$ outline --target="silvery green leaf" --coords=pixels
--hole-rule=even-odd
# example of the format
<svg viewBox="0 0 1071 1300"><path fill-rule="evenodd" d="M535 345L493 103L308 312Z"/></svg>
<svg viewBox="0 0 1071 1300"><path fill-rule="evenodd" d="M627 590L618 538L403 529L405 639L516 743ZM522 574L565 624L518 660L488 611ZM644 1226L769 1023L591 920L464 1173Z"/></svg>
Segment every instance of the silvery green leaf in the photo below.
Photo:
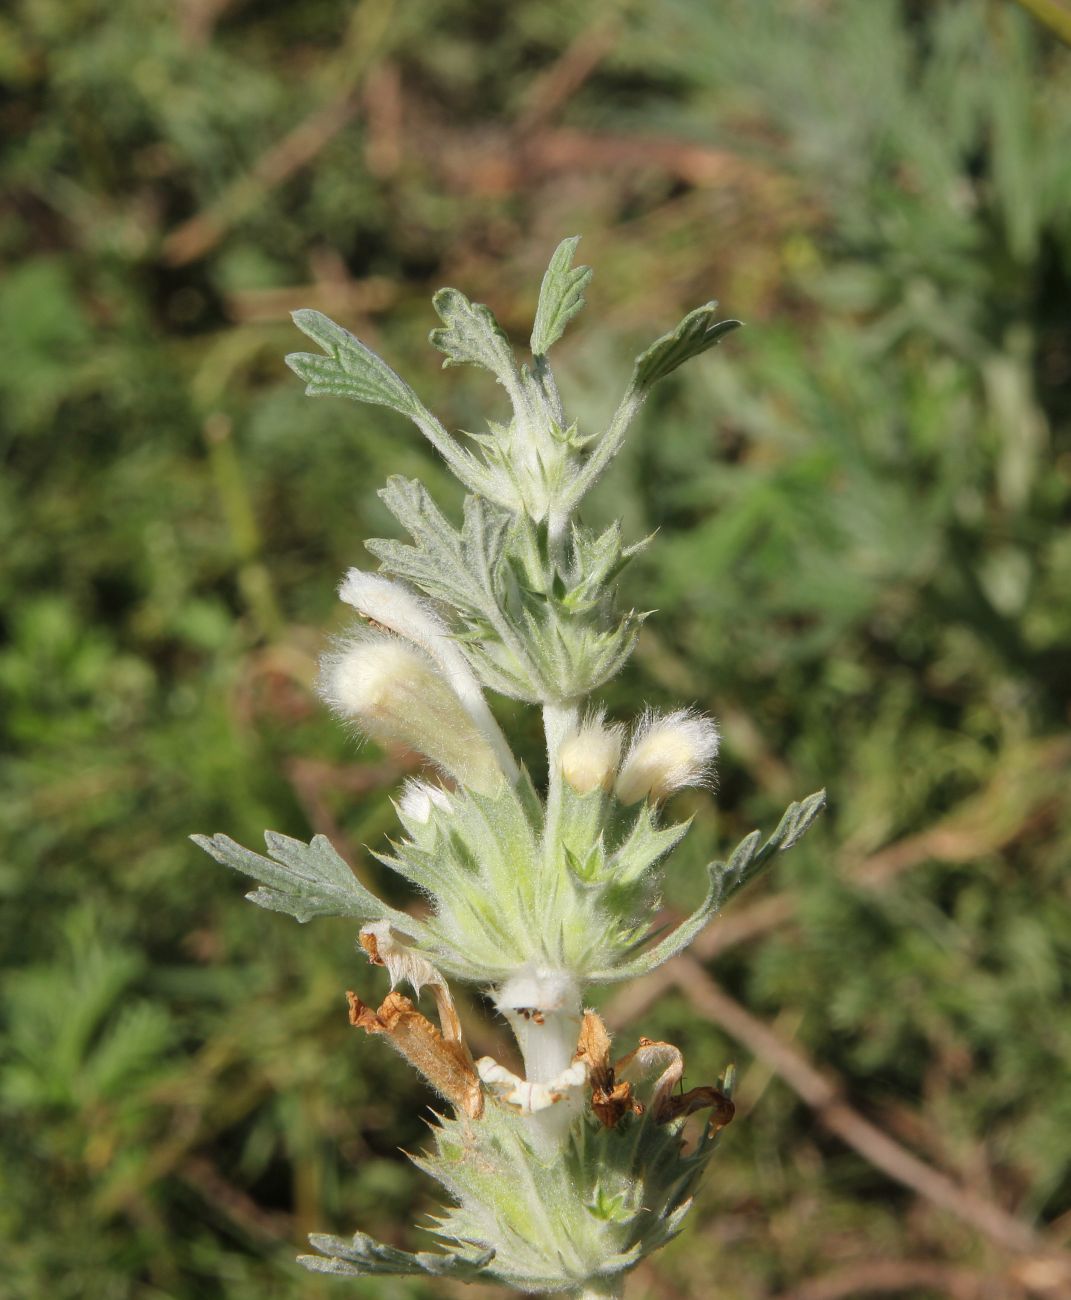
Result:
<svg viewBox="0 0 1071 1300"><path fill-rule="evenodd" d="M564 239L555 250L543 279L531 339L531 351L536 357L544 355L561 336L569 322L585 306L584 291L593 274L589 266L570 267L580 236Z"/></svg>
<svg viewBox="0 0 1071 1300"><path fill-rule="evenodd" d="M717 302L711 301L687 314L676 328L654 342L636 360L632 386L636 390L646 390L691 358L700 354L715 346L726 334L742 325L738 320L715 321Z"/></svg>
<svg viewBox="0 0 1071 1300"><path fill-rule="evenodd" d="M286 364L307 383L306 392L311 395L337 395L368 403L384 405L411 418L425 409L413 390L377 355L346 330L318 311L303 309L293 313L294 324L322 347L326 355L295 353L286 356Z"/></svg>
<svg viewBox="0 0 1071 1300"><path fill-rule="evenodd" d="M770 841L771 851L786 851L796 845L827 805L827 795L825 789L816 792L799 802L790 805Z"/></svg>
<svg viewBox="0 0 1071 1300"><path fill-rule="evenodd" d="M259 881L263 887L246 895L250 900L270 910L286 912L302 923L318 915L348 916L370 921L391 918L412 933L415 922L385 904L366 889L324 836L317 834L309 844L272 832L265 832L265 839L270 858L248 850L223 834L211 836L195 835L190 838L217 861Z"/></svg>
<svg viewBox="0 0 1071 1300"><path fill-rule="evenodd" d="M351 1240L326 1234L314 1233L309 1236L310 1243L321 1255L299 1255L297 1262L309 1270L336 1276L361 1277L372 1275L426 1275L450 1277L465 1280L473 1279L484 1270L494 1257L494 1250L472 1252L468 1254L428 1252L410 1253L376 1241L365 1234L357 1232Z"/></svg>
<svg viewBox="0 0 1071 1300"><path fill-rule="evenodd" d="M487 594L474 574L460 534L443 515L420 482L392 474L379 495L387 507L412 538L414 546L388 539L368 539L366 549L378 559L388 573L412 582L427 594L467 613L484 613L487 605Z"/></svg>
<svg viewBox="0 0 1071 1300"><path fill-rule="evenodd" d="M506 537L512 523L512 516L479 497L467 496L464 501L461 540L462 551L467 567L490 602L496 602L496 575L503 554Z"/></svg>
<svg viewBox="0 0 1071 1300"><path fill-rule="evenodd" d="M303 308L292 314L298 328L320 345L326 355L296 353L286 356L286 363L306 383L306 394L344 396L358 401L385 406L411 419L437 450L461 482L474 491L489 492L493 484L485 468L472 456L457 446L440 422L426 408L409 385L396 374L386 362L349 332L318 311Z"/></svg>
<svg viewBox="0 0 1071 1300"><path fill-rule="evenodd" d="M753 831L742 840L721 870L722 890L722 902L754 878L776 853L786 851L797 844L826 806L826 793L824 789L788 806L775 830L760 847L761 835L759 831Z"/></svg>
<svg viewBox="0 0 1071 1300"><path fill-rule="evenodd" d="M431 330L429 341L446 356L443 366L472 364L484 367L509 386L519 382L516 360L509 342L490 309L483 304L473 303L460 291L448 287L439 290L433 297L433 305L444 326Z"/></svg>

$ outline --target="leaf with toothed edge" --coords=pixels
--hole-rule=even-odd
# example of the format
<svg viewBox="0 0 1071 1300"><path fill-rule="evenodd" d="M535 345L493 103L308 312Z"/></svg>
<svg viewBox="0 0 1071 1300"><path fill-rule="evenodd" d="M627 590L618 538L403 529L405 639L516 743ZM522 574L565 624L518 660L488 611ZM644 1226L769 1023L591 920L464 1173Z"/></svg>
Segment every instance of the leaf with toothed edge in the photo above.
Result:
<svg viewBox="0 0 1071 1300"><path fill-rule="evenodd" d="M718 302L711 301L687 314L674 330L664 335L648 347L636 360L632 386L634 390L645 391L685 362L715 346L725 335L739 327L743 323L734 319L719 321L714 320Z"/></svg>
<svg viewBox="0 0 1071 1300"><path fill-rule="evenodd" d="M294 324L323 348L326 356L296 352L286 357L286 363L307 385L306 392L310 395L340 395L367 403L383 405L410 417L425 409L408 384L397 375L386 362L349 332L318 311L303 309L293 313Z"/></svg>
<svg viewBox="0 0 1071 1300"><path fill-rule="evenodd" d="M757 875L776 853L787 851L797 844L826 806L826 792L823 788L803 800L790 804L774 832L760 847L761 835L759 831L753 831L741 841L722 869L722 898L723 902Z"/></svg>
<svg viewBox="0 0 1071 1300"><path fill-rule="evenodd" d="M538 357L545 354L560 338L569 323L585 305L584 291L594 272L587 266L570 267L580 236L573 236L562 241L555 250L543 279L530 343L532 354Z"/></svg>
<svg viewBox="0 0 1071 1300"><path fill-rule="evenodd" d="M308 1270L336 1276L361 1277L376 1275L426 1275L471 1280L484 1271L495 1255L494 1249L470 1254L426 1252L410 1253L376 1241L365 1234L358 1232L350 1239L318 1233L309 1235L310 1244L321 1254L299 1256L297 1262Z"/></svg>
<svg viewBox="0 0 1071 1300"><path fill-rule="evenodd" d="M293 313L294 324L323 348L325 355L294 353L285 358L287 365L306 382L307 395L332 395L384 406L408 417L433 445L459 480L473 491L494 494L494 480L473 456L455 444L443 426L423 404L412 389L386 362L349 332L318 311L302 309Z"/></svg>
<svg viewBox="0 0 1071 1300"><path fill-rule="evenodd" d="M263 886L245 896L251 901L269 910L284 912L301 922L325 915L354 917L366 922L387 919L415 937L423 928L420 923L388 906L366 889L324 836L316 835L309 844L274 832L265 832L269 858L245 848L221 833L213 836L194 835L189 838L217 861L257 880Z"/></svg>
<svg viewBox="0 0 1071 1300"><path fill-rule="evenodd" d="M433 305L444 325L429 332L429 341L446 356L443 367L471 364L487 369L503 382L518 380L517 364L507 337L489 308L482 304L471 302L461 291L451 288L442 288L433 296Z"/></svg>

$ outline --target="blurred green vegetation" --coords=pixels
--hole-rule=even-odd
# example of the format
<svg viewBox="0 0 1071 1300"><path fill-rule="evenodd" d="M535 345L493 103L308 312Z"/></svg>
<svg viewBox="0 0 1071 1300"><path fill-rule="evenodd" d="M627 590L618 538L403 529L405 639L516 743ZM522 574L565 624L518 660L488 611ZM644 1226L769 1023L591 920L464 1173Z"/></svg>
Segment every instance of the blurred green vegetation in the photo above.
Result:
<svg viewBox="0 0 1071 1300"><path fill-rule="evenodd" d="M244 904L241 886L186 842L191 831L329 833L362 874L406 903L362 849L390 832L401 760L352 746L311 695L317 649L341 621L333 586L368 537L391 529L374 491L390 471L419 475L447 502L458 495L414 433L388 412L305 398L280 358L300 342L286 312L307 305L332 313L387 355L453 427L474 428L500 405L476 374L439 372L425 340L433 289L454 282L524 338L544 260L559 237L579 231L596 274L587 312L556 352L565 397L588 430L607 417L637 349L713 294L750 328L661 388L591 510L659 539L624 581L628 600L659 613L606 702L622 718L649 702L693 701L722 718L726 744L717 796L681 797L697 826L678 857L667 907L695 901L701 862L821 783L831 790L828 818L734 913L784 898L785 915L711 966L723 987L831 1074L853 1106L949 1176L1065 1242L1071 1230L1071 923L1068 711L1071 700L1071 53L1010 0L659 0L658 5L266 0L17 0L0 15L0 439L0 680L3 774L0 1296L14 1300L312 1300L344 1292L289 1264L306 1231L362 1229L407 1246L436 1194L396 1151L420 1144L429 1097L395 1057L347 1029L343 989L379 989L343 921L298 925ZM630 1297L870 1295L867 1266L892 1261L901 1296L1026 1295L999 1245L908 1191L826 1132L776 1072L672 991L621 1035L674 1036L697 1084L738 1059L743 1101L685 1237L636 1275ZM500 710L533 768L540 766L537 721L510 703ZM454 1293L420 1283L371 1281L357 1291L387 1300ZM475 1001L467 1012L474 1037L498 1033Z"/></svg>

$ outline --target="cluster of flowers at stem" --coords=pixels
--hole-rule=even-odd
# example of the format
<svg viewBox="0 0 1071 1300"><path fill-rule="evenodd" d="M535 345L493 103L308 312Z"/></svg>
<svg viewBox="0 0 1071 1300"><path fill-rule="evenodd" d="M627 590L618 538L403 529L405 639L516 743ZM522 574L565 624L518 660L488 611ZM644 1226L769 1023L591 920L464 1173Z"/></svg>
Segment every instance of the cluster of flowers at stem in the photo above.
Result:
<svg viewBox="0 0 1071 1300"><path fill-rule="evenodd" d="M693 914L660 939L655 930L664 860L689 828L665 819L665 801L681 788L710 784L720 736L713 720L694 708L646 712L629 723L608 720L594 694L629 658L644 616L617 607L616 578L642 544L626 546L616 524L596 535L581 524L578 506L622 445L626 430L655 383L720 340L737 322L715 320L715 302L697 309L637 358L624 398L603 432L583 433L568 420L546 355L582 304L590 269L572 266L575 238L556 249L541 288L528 362L521 364L489 309L448 288L433 299L442 323L430 336L450 365L474 364L491 372L511 400L511 418L459 443L380 357L318 312L296 312L295 321L323 350L287 358L312 393L341 395L390 408L411 418L468 490L460 526L445 517L420 483L393 477L380 494L409 540L369 540L379 571L349 570L339 592L358 618L323 660L319 691L332 710L363 737L424 756L429 771L402 787L396 806L402 833L378 858L426 897L422 916L392 908L363 887L323 836L307 844L269 832L266 858L220 835L196 838L211 855L259 881L251 900L304 921L326 914L357 918L361 950L389 975L391 990L376 1008L349 992L350 1023L401 1052L449 1107L435 1128L435 1150L415 1160L444 1186L451 1200L432 1228L448 1251L406 1253L357 1233L352 1240L316 1235L307 1267L341 1276L425 1272L508 1283L526 1291L614 1294L631 1266L678 1232L696 1180L732 1110L730 1077L678 1093L685 1066L678 1047L645 1039L615 1060L606 1027L584 1001L587 988L644 974L682 949L713 916L725 897L801 836L822 806L822 794L791 806L766 842L756 831L707 871L705 897ZM461 1031L450 980L482 989L515 1036L524 1067L519 1073L490 1056L473 1059ZM538 790L495 720L488 691L541 706L547 750L547 786ZM685 1151L681 1125L697 1109L709 1116L695 1147ZM434 1000L437 1025L403 991Z"/></svg>

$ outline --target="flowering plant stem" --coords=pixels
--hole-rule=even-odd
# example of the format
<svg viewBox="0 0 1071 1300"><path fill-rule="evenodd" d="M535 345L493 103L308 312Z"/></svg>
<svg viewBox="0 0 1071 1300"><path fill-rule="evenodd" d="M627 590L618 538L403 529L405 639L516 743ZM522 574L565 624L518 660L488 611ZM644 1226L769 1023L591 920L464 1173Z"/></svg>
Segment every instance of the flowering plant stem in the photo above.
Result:
<svg viewBox="0 0 1071 1300"><path fill-rule="evenodd" d="M349 570L339 592L360 619L324 658L320 692L332 709L381 745L401 745L427 757L430 779L409 780L396 803L402 834L378 858L431 901L423 919L392 908L364 888L322 835L304 843L268 831L266 858L221 835L195 838L212 856L258 881L250 900L303 921L325 914L355 918L361 952L389 975L391 989L376 1008L347 993L351 1025L392 1045L443 1098L431 1151L413 1158L452 1198L430 1227L445 1249L408 1253L356 1232L351 1239L315 1233L305 1267L340 1277L420 1273L508 1284L528 1293L565 1293L582 1300L621 1296L626 1272L680 1231L697 1181L733 1111L731 1068L717 1083L681 1090L685 1059L675 1045L646 1039L619 1055L597 1013L583 1008L586 988L645 974L684 948L732 893L803 834L824 805L823 792L791 805L771 836L751 832L725 859L708 866L705 899L691 916L655 943L662 863L689 828L666 815L674 791L709 784L719 739L715 721L690 707L663 715L648 710L630 726L607 720L594 695L631 654L644 616L617 606L615 580L641 544L626 546L617 523L597 535L579 521L579 505L615 455L654 383L719 342L738 322L716 320L714 302L699 307L637 358L628 388L605 433L583 433L567 422L546 355L582 304L590 269L572 266L575 237L556 249L541 288L527 363L521 364L489 309L448 288L433 298L442 324L430 337L449 365L472 364L490 371L511 398L513 417L459 444L384 360L316 311L296 312L294 321L323 350L287 358L311 394L340 395L390 408L411 418L468 490L460 525L446 519L420 483L392 477L380 494L409 540L373 539L366 543L380 571ZM482 987L517 1039L525 1072L520 1076L489 1056L474 1060L463 1038L449 981ZM487 691L541 706L549 764L546 789L539 792L495 720ZM684 1147L683 1124L696 1111L708 1116L692 1149ZM434 1003L434 1022L398 986Z"/></svg>
<svg viewBox="0 0 1071 1300"><path fill-rule="evenodd" d="M607 1279L604 1283L593 1282L586 1286L575 1294L575 1300L616 1300L623 1295L623 1287L620 1282L614 1279Z"/></svg>

